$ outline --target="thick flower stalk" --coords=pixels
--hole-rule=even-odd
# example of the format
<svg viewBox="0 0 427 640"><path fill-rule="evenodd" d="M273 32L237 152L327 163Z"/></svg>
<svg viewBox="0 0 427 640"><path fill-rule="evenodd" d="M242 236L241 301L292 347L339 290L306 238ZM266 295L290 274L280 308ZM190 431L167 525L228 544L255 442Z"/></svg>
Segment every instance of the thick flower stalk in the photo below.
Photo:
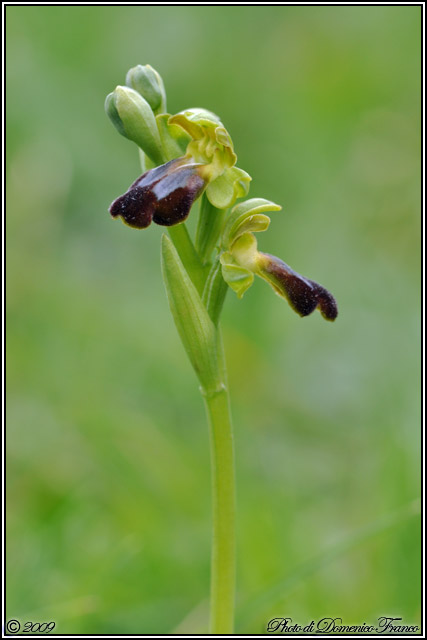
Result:
<svg viewBox="0 0 427 640"><path fill-rule="evenodd" d="M210 629L213 634L233 634L235 586L235 492L233 441L225 360L219 326L220 313L229 287L241 298L252 284L256 275L267 281L276 293L287 300L293 310L305 317L318 308L326 320L336 320L337 306L334 298L324 287L302 276L277 257L259 251L254 233L267 230L271 220L264 212L281 210L280 206L262 198L235 202L248 194L251 177L236 165L237 158L230 135L218 117L208 110L198 108L186 109L172 116L166 112L166 94L163 82L158 72L148 65L138 65L128 71L125 86L119 86L106 98L106 111L119 133L138 145L143 173L110 205L111 216L136 229L145 229L153 223L167 227L169 236L165 234L162 239L162 271L170 308L181 340L200 383L209 423L211 440L213 518ZM201 199L199 219L195 241L190 238L185 223L194 202Z"/></svg>

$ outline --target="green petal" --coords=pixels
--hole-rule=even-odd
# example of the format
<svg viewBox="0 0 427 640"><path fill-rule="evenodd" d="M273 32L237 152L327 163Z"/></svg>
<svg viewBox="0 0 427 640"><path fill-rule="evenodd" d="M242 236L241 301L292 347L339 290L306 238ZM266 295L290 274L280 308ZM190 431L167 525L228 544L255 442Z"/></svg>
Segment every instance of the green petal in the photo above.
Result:
<svg viewBox="0 0 427 640"><path fill-rule="evenodd" d="M218 126L215 130L215 137L217 142L221 145L233 149L233 144L230 136L227 130L222 126Z"/></svg>
<svg viewBox="0 0 427 640"><path fill-rule="evenodd" d="M219 118L214 113L204 109L197 108L193 108L180 112L172 117L171 115L169 122L181 126L194 139L198 139L204 135L203 128L214 129L218 127L224 128Z"/></svg>
<svg viewBox="0 0 427 640"><path fill-rule="evenodd" d="M263 214L255 214L244 218L232 231L233 242L242 235L249 232L261 232L267 230L269 226L270 222L270 218Z"/></svg>
<svg viewBox="0 0 427 640"><path fill-rule="evenodd" d="M234 262L240 266L245 268L254 273L257 273L259 268L258 264L259 254L257 248L257 241L255 237L252 233L246 233L238 237L233 244L230 252L225 252L225 255L230 254L232 257Z"/></svg>
<svg viewBox="0 0 427 640"><path fill-rule="evenodd" d="M224 229L222 243L225 248L229 248L237 237L248 231L263 231L269 226L265 219L269 220L268 216L263 216L259 217L258 214L267 211L279 211L282 207L268 200L261 198L253 198L238 204L232 211L229 217L226 225ZM246 222L252 219L254 220L254 228L250 228L251 224L246 227Z"/></svg>
<svg viewBox="0 0 427 640"><path fill-rule="evenodd" d="M213 181L236 163L237 157L233 149L233 144L230 135L216 115L209 111L202 109L191 109L179 113L170 117L169 123L180 126L191 136L192 140L188 145L187 150L187 155L191 155L197 163L205 164L209 173L209 180Z"/></svg>
<svg viewBox="0 0 427 640"><path fill-rule="evenodd" d="M243 197L249 192L249 184L252 178L244 171L237 167L230 167L221 175L208 185L206 192L207 197L213 206L219 209L224 209L232 206L237 198Z"/></svg>
<svg viewBox="0 0 427 640"><path fill-rule="evenodd" d="M222 275L226 283L236 292L239 299L241 299L246 291L250 288L254 281L254 274L250 271L238 265L226 262L223 255L221 258L222 268Z"/></svg>

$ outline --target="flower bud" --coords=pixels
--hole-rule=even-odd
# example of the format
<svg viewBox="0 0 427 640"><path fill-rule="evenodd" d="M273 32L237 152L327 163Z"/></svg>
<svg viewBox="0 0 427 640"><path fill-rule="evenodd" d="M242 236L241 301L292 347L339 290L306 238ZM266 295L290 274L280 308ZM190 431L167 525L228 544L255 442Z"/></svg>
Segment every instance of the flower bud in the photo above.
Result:
<svg viewBox="0 0 427 640"><path fill-rule="evenodd" d="M155 114L166 113L166 94L163 81L158 72L149 65L137 65L129 70L126 76L126 85L139 93L148 103Z"/></svg>
<svg viewBox="0 0 427 640"><path fill-rule="evenodd" d="M129 226L140 229L148 227L152 221L163 226L172 226L184 221L187 217L194 202L201 194L206 185L206 181L200 174L201 165L189 164L187 158L178 158L146 172L131 185L126 193L115 200L110 207L110 212L113 217L120 217Z"/></svg>
<svg viewBox="0 0 427 640"><path fill-rule="evenodd" d="M152 109L146 100L136 91L128 87L118 86L115 90L107 96L105 104L105 110L113 123L121 135L135 142L149 157L156 165L163 164L163 156L160 138L155 118Z"/></svg>

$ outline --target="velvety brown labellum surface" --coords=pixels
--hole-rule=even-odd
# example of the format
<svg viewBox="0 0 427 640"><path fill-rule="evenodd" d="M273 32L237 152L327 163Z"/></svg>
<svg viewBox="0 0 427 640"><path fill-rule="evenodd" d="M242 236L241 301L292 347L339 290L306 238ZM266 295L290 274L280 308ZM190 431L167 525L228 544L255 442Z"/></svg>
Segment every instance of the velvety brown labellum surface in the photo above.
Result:
<svg viewBox="0 0 427 640"><path fill-rule="evenodd" d="M143 229L149 226L152 221L162 226L170 226L180 223L186 219L195 200L200 196L206 185L206 181L199 175L199 169L201 165L188 163L188 158L178 158L146 172L131 185L126 193L116 199L111 205L109 210L113 217L121 217L126 224L134 228Z"/></svg>
<svg viewBox="0 0 427 640"><path fill-rule="evenodd" d="M266 259L262 268L263 273L278 293L285 296L293 309L301 316L306 316L310 314L318 307L323 317L327 320L334 321L338 314L337 304L334 297L323 287L317 283L302 276L278 258L269 254L261 253Z"/></svg>

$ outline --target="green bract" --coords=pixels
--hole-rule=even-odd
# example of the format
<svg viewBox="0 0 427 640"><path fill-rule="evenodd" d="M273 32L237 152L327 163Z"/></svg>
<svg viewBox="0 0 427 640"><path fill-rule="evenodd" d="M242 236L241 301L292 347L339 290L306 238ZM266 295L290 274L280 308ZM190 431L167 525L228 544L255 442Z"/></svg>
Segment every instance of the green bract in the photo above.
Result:
<svg viewBox="0 0 427 640"><path fill-rule="evenodd" d="M219 375L219 364L217 358L217 343L218 337L213 323L194 285L190 279L171 241L167 236L162 235L162 270L170 308L178 331L189 358L203 388L206 393L214 393L220 385L218 381Z"/></svg>

